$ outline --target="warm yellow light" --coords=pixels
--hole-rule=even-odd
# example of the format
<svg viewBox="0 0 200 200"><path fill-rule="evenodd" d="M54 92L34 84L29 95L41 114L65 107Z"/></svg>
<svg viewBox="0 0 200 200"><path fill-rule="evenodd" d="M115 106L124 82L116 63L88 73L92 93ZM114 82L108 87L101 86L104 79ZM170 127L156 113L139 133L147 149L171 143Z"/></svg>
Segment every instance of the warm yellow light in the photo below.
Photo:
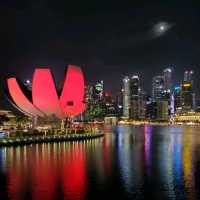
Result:
<svg viewBox="0 0 200 200"><path fill-rule="evenodd" d="M192 85L189 83L185 83L184 85L183 83L183 87L190 87Z"/></svg>

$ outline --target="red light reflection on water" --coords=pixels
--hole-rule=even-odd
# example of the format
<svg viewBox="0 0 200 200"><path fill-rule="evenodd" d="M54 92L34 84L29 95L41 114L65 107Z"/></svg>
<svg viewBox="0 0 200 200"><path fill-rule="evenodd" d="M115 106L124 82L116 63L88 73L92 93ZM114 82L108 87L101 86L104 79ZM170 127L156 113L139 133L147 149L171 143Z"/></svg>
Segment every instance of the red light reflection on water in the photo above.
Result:
<svg viewBox="0 0 200 200"><path fill-rule="evenodd" d="M74 149L75 147L74 152L70 152L69 150L65 156L66 159L64 159L62 173L62 187L64 195L64 199L69 200L80 199L80 200L84 199L85 195L86 185L86 165L85 160L84 149L80 147L78 151L77 152L76 147L78 147L78 144L75 144Z"/></svg>
<svg viewBox="0 0 200 200"><path fill-rule="evenodd" d="M41 146L37 146L36 150L35 148L35 153L32 158L32 166L33 166L31 171L32 179L31 186L32 184L32 199L35 200L40 199L49 200L54 199L55 192L56 188L56 171L57 167L53 159L51 159L49 150L51 151L46 144L46 148L42 148L45 146L43 145Z"/></svg>
<svg viewBox="0 0 200 200"><path fill-rule="evenodd" d="M86 178L87 180L86 171L85 150L84 145L79 144L75 143L71 144L54 144L52 145L48 144L34 145L31 147L21 147L17 149L15 148L9 149L9 153L7 157L11 162L6 164L10 165L8 166L7 186L7 190L9 199L14 200L20 200L29 198L33 200L51 200L58 196L62 199L72 200L75 199L79 199L81 200L85 198L86 188Z"/></svg>
<svg viewBox="0 0 200 200"><path fill-rule="evenodd" d="M110 146L111 144L110 143L109 132L107 135L106 133L103 141L103 157L104 163L103 161L104 166L103 168L106 174L106 176L109 176L111 171L112 166L111 165L111 155L110 157L111 152L109 151L111 151Z"/></svg>
<svg viewBox="0 0 200 200"><path fill-rule="evenodd" d="M7 177L8 184L7 187L9 199L14 200L21 200L24 196L24 190L28 190L27 186L28 178L29 178L26 164L26 160L22 155L26 154L26 148L21 148L23 149L17 148L11 148L7 155L9 158L10 163L11 161L11 167L10 165Z"/></svg>

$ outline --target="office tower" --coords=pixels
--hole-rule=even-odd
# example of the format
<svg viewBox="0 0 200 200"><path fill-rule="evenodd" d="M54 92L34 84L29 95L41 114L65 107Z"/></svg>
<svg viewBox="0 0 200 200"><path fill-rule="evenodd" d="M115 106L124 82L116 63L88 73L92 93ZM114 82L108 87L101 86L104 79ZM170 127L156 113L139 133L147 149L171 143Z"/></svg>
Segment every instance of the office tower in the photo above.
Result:
<svg viewBox="0 0 200 200"><path fill-rule="evenodd" d="M130 81L129 77L126 76L123 80L123 117L127 119L129 118L130 101Z"/></svg>
<svg viewBox="0 0 200 200"><path fill-rule="evenodd" d="M152 96L153 100L156 100L154 101L161 99L162 99L163 96L164 84L163 76L158 75L158 76L153 77L152 82Z"/></svg>
<svg viewBox="0 0 200 200"><path fill-rule="evenodd" d="M186 70L184 73L184 82L191 82L189 81L193 82L193 77L194 73L193 70Z"/></svg>
<svg viewBox="0 0 200 200"><path fill-rule="evenodd" d="M140 88L139 87L138 96L138 119L140 120L144 120L146 117L147 106L146 105L147 100L147 96L145 92Z"/></svg>
<svg viewBox="0 0 200 200"><path fill-rule="evenodd" d="M170 98L169 110L169 114L171 118L174 116L175 112L175 98L173 93L171 93Z"/></svg>
<svg viewBox="0 0 200 200"><path fill-rule="evenodd" d="M123 115L123 89L121 89L120 92L119 91L116 97L117 111L117 113L119 117Z"/></svg>
<svg viewBox="0 0 200 200"><path fill-rule="evenodd" d="M154 113L155 113L153 117L157 120L160 121L167 120L172 113L174 112L173 103L173 98L171 97L172 77L172 71L170 68L166 68L168 69L163 70L163 76L157 76L153 77L152 86L152 97L154 102Z"/></svg>
<svg viewBox="0 0 200 200"><path fill-rule="evenodd" d="M104 84L103 80L99 81L98 81L94 87L94 98L97 100L102 100L103 99L104 89Z"/></svg>
<svg viewBox="0 0 200 200"><path fill-rule="evenodd" d="M166 90L166 92L170 93L171 92L172 84L172 70L169 68L167 68L163 70L163 78L164 90Z"/></svg>
<svg viewBox="0 0 200 200"><path fill-rule="evenodd" d="M167 121L169 118L168 102L168 100L159 100L157 101L156 102L156 111L157 109L156 116L156 120L161 121Z"/></svg>
<svg viewBox="0 0 200 200"><path fill-rule="evenodd" d="M138 94L139 90L138 92L139 86L139 76L137 75L133 75L130 80L130 93L131 99L137 98L136 99L138 98Z"/></svg>
<svg viewBox="0 0 200 200"><path fill-rule="evenodd" d="M152 117L156 114L154 114L153 106L154 108L153 103L153 101L151 96L147 96L146 99L146 119L148 120L150 120L156 117Z"/></svg>
<svg viewBox="0 0 200 200"><path fill-rule="evenodd" d="M184 73L184 80L182 84L181 85L181 91L182 89L181 98L181 104L182 112L187 112L195 109L195 94L193 90L193 83L194 85L193 78L194 72L191 70L186 70Z"/></svg>
<svg viewBox="0 0 200 200"><path fill-rule="evenodd" d="M92 100L93 96L93 87L89 85L85 86L85 102L88 103Z"/></svg>
<svg viewBox="0 0 200 200"><path fill-rule="evenodd" d="M188 81L189 77L188 79L188 73L189 73L187 69L184 73L184 81Z"/></svg>
<svg viewBox="0 0 200 200"><path fill-rule="evenodd" d="M139 76L137 75L133 75L130 80L130 118L133 119L138 120L139 118L139 104L138 100L139 96Z"/></svg>
<svg viewBox="0 0 200 200"><path fill-rule="evenodd" d="M181 86L182 91L181 98L181 104L182 110L183 112L187 112L193 110L195 107L195 94L193 92L192 87L192 83L190 82L183 82Z"/></svg>
<svg viewBox="0 0 200 200"><path fill-rule="evenodd" d="M82 115L84 121L89 121L91 120L90 116L92 111L93 103L93 94L94 90L93 86L89 85L86 85L85 88L85 92L84 101L86 104L86 108Z"/></svg>
<svg viewBox="0 0 200 200"><path fill-rule="evenodd" d="M174 104L175 112L180 112L182 109L182 101L181 94L182 96L181 87L179 84L178 86L174 87Z"/></svg>
<svg viewBox="0 0 200 200"><path fill-rule="evenodd" d="M116 99L111 96L110 94L106 93L105 92L104 99L105 107L106 111L105 115L108 117L109 116L117 116L118 108L117 110L118 106L117 108L117 103Z"/></svg>

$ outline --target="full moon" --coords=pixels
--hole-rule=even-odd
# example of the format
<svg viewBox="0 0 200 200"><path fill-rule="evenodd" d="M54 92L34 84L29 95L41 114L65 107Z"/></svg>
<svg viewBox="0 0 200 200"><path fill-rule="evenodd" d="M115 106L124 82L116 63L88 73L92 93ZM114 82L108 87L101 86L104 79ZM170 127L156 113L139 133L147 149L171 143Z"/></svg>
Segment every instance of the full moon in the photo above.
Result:
<svg viewBox="0 0 200 200"><path fill-rule="evenodd" d="M153 28L153 33L154 31L155 36L160 36L166 33L172 26L172 25L167 22L160 22L156 24L155 24Z"/></svg>
<svg viewBox="0 0 200 200"><path fill-rule="evenodd" d="M161 32L162 31L166 28L162 25L160 27Z"/></svg>

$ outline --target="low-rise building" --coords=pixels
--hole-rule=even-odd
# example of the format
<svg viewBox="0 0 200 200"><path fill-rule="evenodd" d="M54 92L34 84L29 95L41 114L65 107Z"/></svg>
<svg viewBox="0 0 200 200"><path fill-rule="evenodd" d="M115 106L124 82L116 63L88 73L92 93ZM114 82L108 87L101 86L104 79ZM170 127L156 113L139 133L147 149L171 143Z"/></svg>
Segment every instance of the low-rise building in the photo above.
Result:
<svg viewBox="0 0 200 200"><path fill-rule="evenodd" d="M200 124L200 112L187 112L183 113L180 113L176 114L173 120L175 124L183 123L187 124L187 123L189 124L196 123Z"/></svg>

